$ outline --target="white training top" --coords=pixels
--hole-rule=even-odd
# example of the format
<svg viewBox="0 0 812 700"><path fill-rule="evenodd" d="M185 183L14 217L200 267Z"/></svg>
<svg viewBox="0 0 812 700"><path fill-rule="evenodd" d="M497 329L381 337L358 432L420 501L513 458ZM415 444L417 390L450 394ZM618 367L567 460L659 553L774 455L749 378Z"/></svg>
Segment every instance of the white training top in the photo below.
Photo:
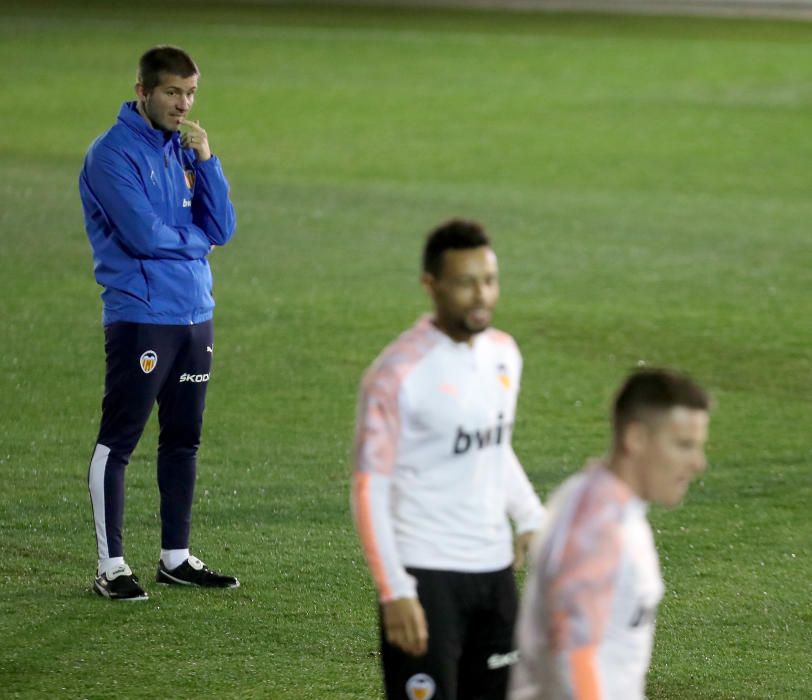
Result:
<svg viewBox="0 0 812 700"><path fill-rule="evenodd" d="M598 462L593 462L558 488L548 503L549 512L545 527L534 548L531 572L526 584L517 629L520 657L511 674L509 700L644 700L645 680L652 650L656 610L663 593L663 584L651 529L646 518L647 505L632 493L629 487Z"/></svg>
<svg viewBox="0 0 812 700"><path fill-rule="evenodd" d="M539 529L544 511L510 445L522 365L519 351L510 335L491 329L474 336L472 344L455 342L425 317L382 352L364 376L361 388L355 446L355 467L352 499L356 525L381 601L416 596L416 584L404 567L465 572L495 571L508 567L513 561L512 534L508 516L514 520L518 533Z"/></svg>

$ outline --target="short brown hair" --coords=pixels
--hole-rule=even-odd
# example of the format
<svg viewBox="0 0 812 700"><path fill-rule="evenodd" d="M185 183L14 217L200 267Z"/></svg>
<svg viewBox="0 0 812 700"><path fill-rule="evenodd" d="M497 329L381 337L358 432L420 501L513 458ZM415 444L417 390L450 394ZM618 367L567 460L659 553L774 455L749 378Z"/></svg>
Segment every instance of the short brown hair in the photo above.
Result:
<svg viewBox="0 0 812 700"><path fill-rule="evenodd" d="M664 413L675 407L683 407L696 410L710 411L711 402L706 391L686 375L669 369L655 368L648 368L632 372L617 393L614 401L612 415L613 430L616 442L620 440L627 426L631 423L644 420L652 413Z"/></svg>
<svg viewBox="0 0 812 700"><path fill-rule="evenodd" d="M158 86L161 81L161 73L166 73L184 78L200 75L198 67L189 55L183 50L178 47L169 45L160 45L152 48L142 55L139 61L137 77L137 83L141 84L147 92Z"/></svg>

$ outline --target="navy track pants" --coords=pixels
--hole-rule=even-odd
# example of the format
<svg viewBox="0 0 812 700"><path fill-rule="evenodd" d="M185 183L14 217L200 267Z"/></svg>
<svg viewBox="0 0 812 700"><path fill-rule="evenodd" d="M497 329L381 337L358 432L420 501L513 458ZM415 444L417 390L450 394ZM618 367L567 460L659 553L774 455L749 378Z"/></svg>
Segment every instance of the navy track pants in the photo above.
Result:
<svg viewBox="0 0 812 700"><path fill-rule="evenodd" d="M196 455L200 442L206 392L210 375L213 351L213 321L192 325L163 325L120 322L105 326L106 373L100 430L90 464L88 480L95 525L99 559L123 556L123 527L125 492L125 472L130 456L142 434L156 400L158 404L159 433L157 461L157 476L160 495L161 547L165 549L184 549L189 547L191 511L196 473Z"/></svg>

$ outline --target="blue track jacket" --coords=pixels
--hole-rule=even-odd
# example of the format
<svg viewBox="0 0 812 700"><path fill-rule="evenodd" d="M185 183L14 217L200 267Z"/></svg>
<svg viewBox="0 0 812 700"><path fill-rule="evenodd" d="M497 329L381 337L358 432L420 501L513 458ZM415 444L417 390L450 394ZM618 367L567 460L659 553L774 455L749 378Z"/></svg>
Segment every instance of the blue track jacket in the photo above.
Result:
<svg viewBox="0 0 812 700"><path fill-rule="evenodd" d="M92 143L86 155L79 182L87 233L93 252L95 278L104 289L102 293L104 326L119 321L170 325L193 324L209 320L213 314L212 279L207 257L212 245L222 246L232 237L236 224L235 212L228 195L229 188L218 159L214 156L204 162L198 161L194 150L181 148L178 132L169 134L151 127L137 111L135 102L126 102L121 107L116 124Z"/></svg>

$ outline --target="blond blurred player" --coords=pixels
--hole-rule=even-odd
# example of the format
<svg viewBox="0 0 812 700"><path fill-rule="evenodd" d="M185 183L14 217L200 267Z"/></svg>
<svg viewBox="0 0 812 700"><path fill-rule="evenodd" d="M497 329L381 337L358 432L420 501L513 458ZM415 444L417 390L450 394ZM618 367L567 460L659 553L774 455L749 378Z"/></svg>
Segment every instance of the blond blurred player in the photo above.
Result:
<svg viewBox="0 0 812 700"><path fill-rule="evenodd" d="M519 556L542 521L543 509L510 445L522 364L518 348L510 336L489 327L499 293L497 259L483 228L474 221L452 220L438 227L428 237L424 251L423 283L433 302L434 313L419 320L382 353L363 378L358 416L353 501L356 523L380 600L382 661L387 698L407 700L504 700L509 666L515 659L513 634L518 602L511 564L515 563L511 519L515 525Z"/></svg>
<svg viewBox="0 0 812 700"><path fill-rule="evenodd" d="M643 700L653 639L656 611L664 589L651 530L646 517L648 502L673 507L680 503L692 479L706 468L705 448L709 419L709 400L706 392L685 376L666 370L648 369L633 373L617 393L613 411L613 445L608 459L592 462L568 480L551 496L546 525L534 549L533 566L525 589L517 629L520 658L511 673L509 700Z"/></svg>

